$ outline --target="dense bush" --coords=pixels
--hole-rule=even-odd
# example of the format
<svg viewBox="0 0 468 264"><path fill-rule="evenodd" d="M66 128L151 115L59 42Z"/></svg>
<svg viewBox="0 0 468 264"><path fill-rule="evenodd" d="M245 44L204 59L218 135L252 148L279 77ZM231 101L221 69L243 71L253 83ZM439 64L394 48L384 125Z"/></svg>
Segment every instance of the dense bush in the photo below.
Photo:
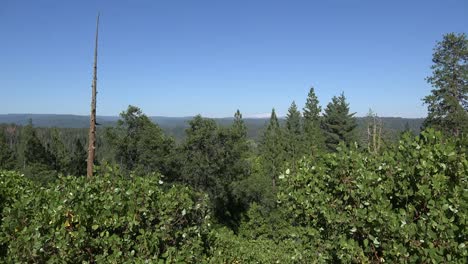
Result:
<svg viewBox="0 0 468 264"><path fill-rule="evenodd" d="M166 186L159 175L126 178L110 171L91 179L71 177L60 178L54 186L49 188L30 188L22 192L21 196L4 209L4 214L1 237L1 242L9 246L4 260L8 262L49 262L54 263L71 262L75 263L86 262L140 262L144 260L166 259L172 261L193 261L203 254L203 238L207 233L209 218L207 209L206 196L192 191L188 187L176 186ZM19 178L16 174L1 172L2 201L10 195L6 190L16 190L16 186L9 185L10 178Z"/></svg>
<svg viewBox="0 0 468 264"><path fill-rule="evenodd" d="M442 138L441 134L430 131L426 131L417 138L403 137L396 149L388 151L380 156L370 156L356 150L342 148L336 153L325 155L315 164L305 161L295 175L284 174L280 187L279 200L281 209L287 211L290 225L307 228L311 236L302 235L301 239L307 244L318 240L324 241L315 251L328 253L320 256L334 262L365 262L369 261L412 262L455 262L464 263L468 255L466 247L467 237L466 221L468 213L468 164L464 151L457 151L456 142Z"/></svg>

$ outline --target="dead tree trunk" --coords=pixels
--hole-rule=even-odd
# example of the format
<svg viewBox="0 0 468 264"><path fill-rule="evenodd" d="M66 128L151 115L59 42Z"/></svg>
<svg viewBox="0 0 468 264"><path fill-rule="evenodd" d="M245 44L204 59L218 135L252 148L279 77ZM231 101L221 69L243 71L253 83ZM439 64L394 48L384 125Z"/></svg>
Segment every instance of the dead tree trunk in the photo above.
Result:
<svg viewBox="0 0 468 264"><path fill-rule="evenodd" d="M89 178L93 176L93 168L95 156L96 130L96 106L97 84L97 57L98 39L99 13L97 17L96 28L95 46L94 57L94 64L92 86L92 97L91 106L90 123L88 143L88 148L87 169L87 177Z"/></svg>

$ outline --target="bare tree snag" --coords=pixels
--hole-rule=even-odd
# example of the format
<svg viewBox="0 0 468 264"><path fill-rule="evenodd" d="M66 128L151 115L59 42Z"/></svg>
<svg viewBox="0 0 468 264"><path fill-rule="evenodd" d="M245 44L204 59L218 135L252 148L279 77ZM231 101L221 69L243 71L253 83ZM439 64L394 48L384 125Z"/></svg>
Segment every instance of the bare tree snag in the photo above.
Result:
<svg viewBox="0 0 468 264"><path fill-rule="evenodd" d="M95 46L94 57L94 67L93 71L92 90L91 112L90 117L90 123L88 143L88 148L87 169L87 177L89 178L93 176L93 165L95 157L96 129L96 105L97 83L97 57L98 39L99 17L99 13L97 17L96 28Z"/></svg>

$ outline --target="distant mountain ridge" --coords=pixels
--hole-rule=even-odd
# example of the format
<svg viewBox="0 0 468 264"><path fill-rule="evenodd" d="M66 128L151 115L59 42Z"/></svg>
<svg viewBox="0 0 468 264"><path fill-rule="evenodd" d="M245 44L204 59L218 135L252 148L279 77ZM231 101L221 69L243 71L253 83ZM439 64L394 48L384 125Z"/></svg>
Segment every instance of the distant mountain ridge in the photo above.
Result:
<svg viewBox="0 0 468 264"><path fill-rule="evenodd" d="M34 126L39 127L79 128L85 128L89 126L89 116L81 115L55 114L0 114L0 124L7 124L26 125L31 118ZM177 139L182 139L185 135L185 130L188 126L188 123L194 116L182 117L151 116L150 119L157 124L168 134L173 136ZM403 130L407 123L412 131L418 132L424 119L420 118L383 117L382 117L381 118L386 129L395 133ZM248 137L256 140L260 139L263 129L270 118L252 117L243 119L248 129ZM117 116L97 116L97 121L101 126L111 126L115 125L119 117ZM222 126L228 126L232 123L233 117L226 117L222 118L211 118ZM364 129L365 125L365 117L357 117L358 129ZM284 118L280 118L280 122L284 122Z"/></svg>

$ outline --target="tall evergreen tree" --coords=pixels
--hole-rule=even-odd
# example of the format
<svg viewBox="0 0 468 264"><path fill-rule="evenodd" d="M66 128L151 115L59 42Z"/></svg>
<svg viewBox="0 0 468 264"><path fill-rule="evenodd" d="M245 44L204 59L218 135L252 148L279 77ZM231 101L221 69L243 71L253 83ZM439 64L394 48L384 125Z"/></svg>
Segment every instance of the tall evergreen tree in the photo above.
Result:
<svg viewBox="0 0 468 264"><path fill-rule="evenodd" d="M451 33L443 36L443 40L436 45L433 56L433 64L431 68L433 71L432 75L426 79L434 88L429 95L424 98L423 102L428 105L428 115L424 124L425 127L433 127L456 136L467 133L468 129L468 40L465 34L457 34Z"/></svg>
<svg viewBox="0 0 468 264"><path fill-rule="evenodd" d="M242 133L241 120L237 119L238 123L234 125L238 130L237 136L233 136L233 129L223 128L219 128L214 120L202 118L199 114L189 122L189 127L186 131L187 136L182 148L183 157L181 162L182 166L182 171L181 175L183 182L187 183L196 188L204 191L209 195L212 203L214 214L220 222L230 225L234 225L238 218L237 212L233 205L233 198L231 184L234 181L242 174L242 167L236 167L240 169L238 172L234 167L238 166L239 156L242 154L234 149L234 144L242 138Z"/></svg>
<svg viewBox="0 0 468 264"><path fill-rule="evenodd" d="M303 109L303 116L304 120L303 124L304 128L306 147L306 154L314 154L321 150L323 150L325 146L325 141L323 132L320 127L321 125L321 119L320 114L322 110L315 92L313 87L311 87L307 98L305 106Z"/></svg>
<svg viewBox="0 0 468 264"><path fill-rule="evenodd" d="M200 115L196 115L189 123L189 128L186 129L186 139L182 147L183 148L182 169L182 180L196 188L204 190L211 194L211 192L215 193L214 189L218 183L216 178L220 176L221 162L223 154L223 149L220 149L218 128L214 120L202 118Z"/></svg>
<svg viewBox="0 0 468 264"><path fill-rule="evenodd" d="M227 224L236 229L242 220L242 214L247 209L249 205L243 197L243 190L238 189L243 187L242 183L248 178L251 173L252 167L250 163L250 148L247 136L247 128L242 118L242 115L238 109L235 114L233 123L229 130L229 135L228 140L225 144L225 152L224 167L228 175L225 177L231 181L224 183L227 195L225 211L222 216L227 222Z"/></svg>
<svg viewBox="0 0 468 264"><path fill-rule="evenodd" d="M54 161L52 153L50 153L40 140L37 135L36 129L32 126L32 121L30 120L27 126L24 127L21 134L20 153L21 158L19 159L20 163L20 167L25 175L34 181L40 184L47 184L54 180L58 173L54 169Z"/></svg>
<svg viewBox="0 0 468 264"><path fill-rule="evenodd" d="M239 110L237 110L234 116L234 120L233 122L232 129L233 135L234 135L242 139L246 139L247 137L247 128L243 120L242 115Z"/></svg>
<svg viewBox="0 0 468 264"><path fill-rule="evenodd" d="M324 113L322 126L325 133L326 139L326 146L330 151L334 151L340 142L343 142L348 145L354 142L356 139L355 129L357 125L354 116L355 113L349 113L349 105L346 101L344 94L343 93L338 97L334 96L331 101L327 106Z"/></svg>
<svg viewBox="0 0 468 264"><path fill-rule="evenodd" d="M24 142L23 157L24 155L24 165L42 164L43 165L50 169L54 168L53 167L53 162L51 153L46 150L45 146L41 142L38 137L35 129L32 124L32 121L30 120L27 126L24 127L23 132L22 139Z"/></svg>
<svg viewBox="0 0 468 264"><path fill-rule="evenodd" d="M303 130L301 122L301 114L298 110L296 105L294 101L293 101L289 109L288 108L288 113L286 117L285 134L285 138L284 138L286 146L285 146L287 154L287 158L293 170L295 169L296 162L300 159L303 154Z"/></svg>
<svg viewBox="0 0 468 264"><path fill-rule="evenodd" d="M74 146L70 156L69 165L68 163L67 173L71 175L78 176L82 176L86 175L87 171L87 154L86 150L84 146L79 138L74 139Z"/></svg>
<svg viewBox="0 0 468 264"><path fill-rule="evenodd" d="M237 180L245 178L248 174L250 170L250 166L248 162L249 149L249 145L247 137L247 128L242 118L242 115L238 109L234 116L234 120L230 130L229 151L229 156L228 161L232 162L231 169L233 175L233 179Z"/></svg>
<svg viewBox="0 0 468 264"><path fill-rule="evenodd" d="M0 128L0 169L13 169L15 161L14 153L13 152L8 145L6 138L5 132L3 128Z"/></svg>
<svg viewBox="0 0 468 264"><path fill-rule="evenodd" d="M62 173L67 173L66 169L69 163L69 158L67 150L62 140L61 139L59 130L57 128L53 128L51 132L51 140L49 144L48 145L48 150L51 154L52 163L54 170L55 170Z"/></svg>
<svg viewBox="0 0 468 264"><path fill-rule="evenodd" d="M264 173L271 178L272 184L273 189L276 189L276 185L277 179L283 168L284 162L284 146L283 137L279 123L274 109L273 108L271 115L269 123L264 133L260 147L262 164L263 164Z"/></svg>

